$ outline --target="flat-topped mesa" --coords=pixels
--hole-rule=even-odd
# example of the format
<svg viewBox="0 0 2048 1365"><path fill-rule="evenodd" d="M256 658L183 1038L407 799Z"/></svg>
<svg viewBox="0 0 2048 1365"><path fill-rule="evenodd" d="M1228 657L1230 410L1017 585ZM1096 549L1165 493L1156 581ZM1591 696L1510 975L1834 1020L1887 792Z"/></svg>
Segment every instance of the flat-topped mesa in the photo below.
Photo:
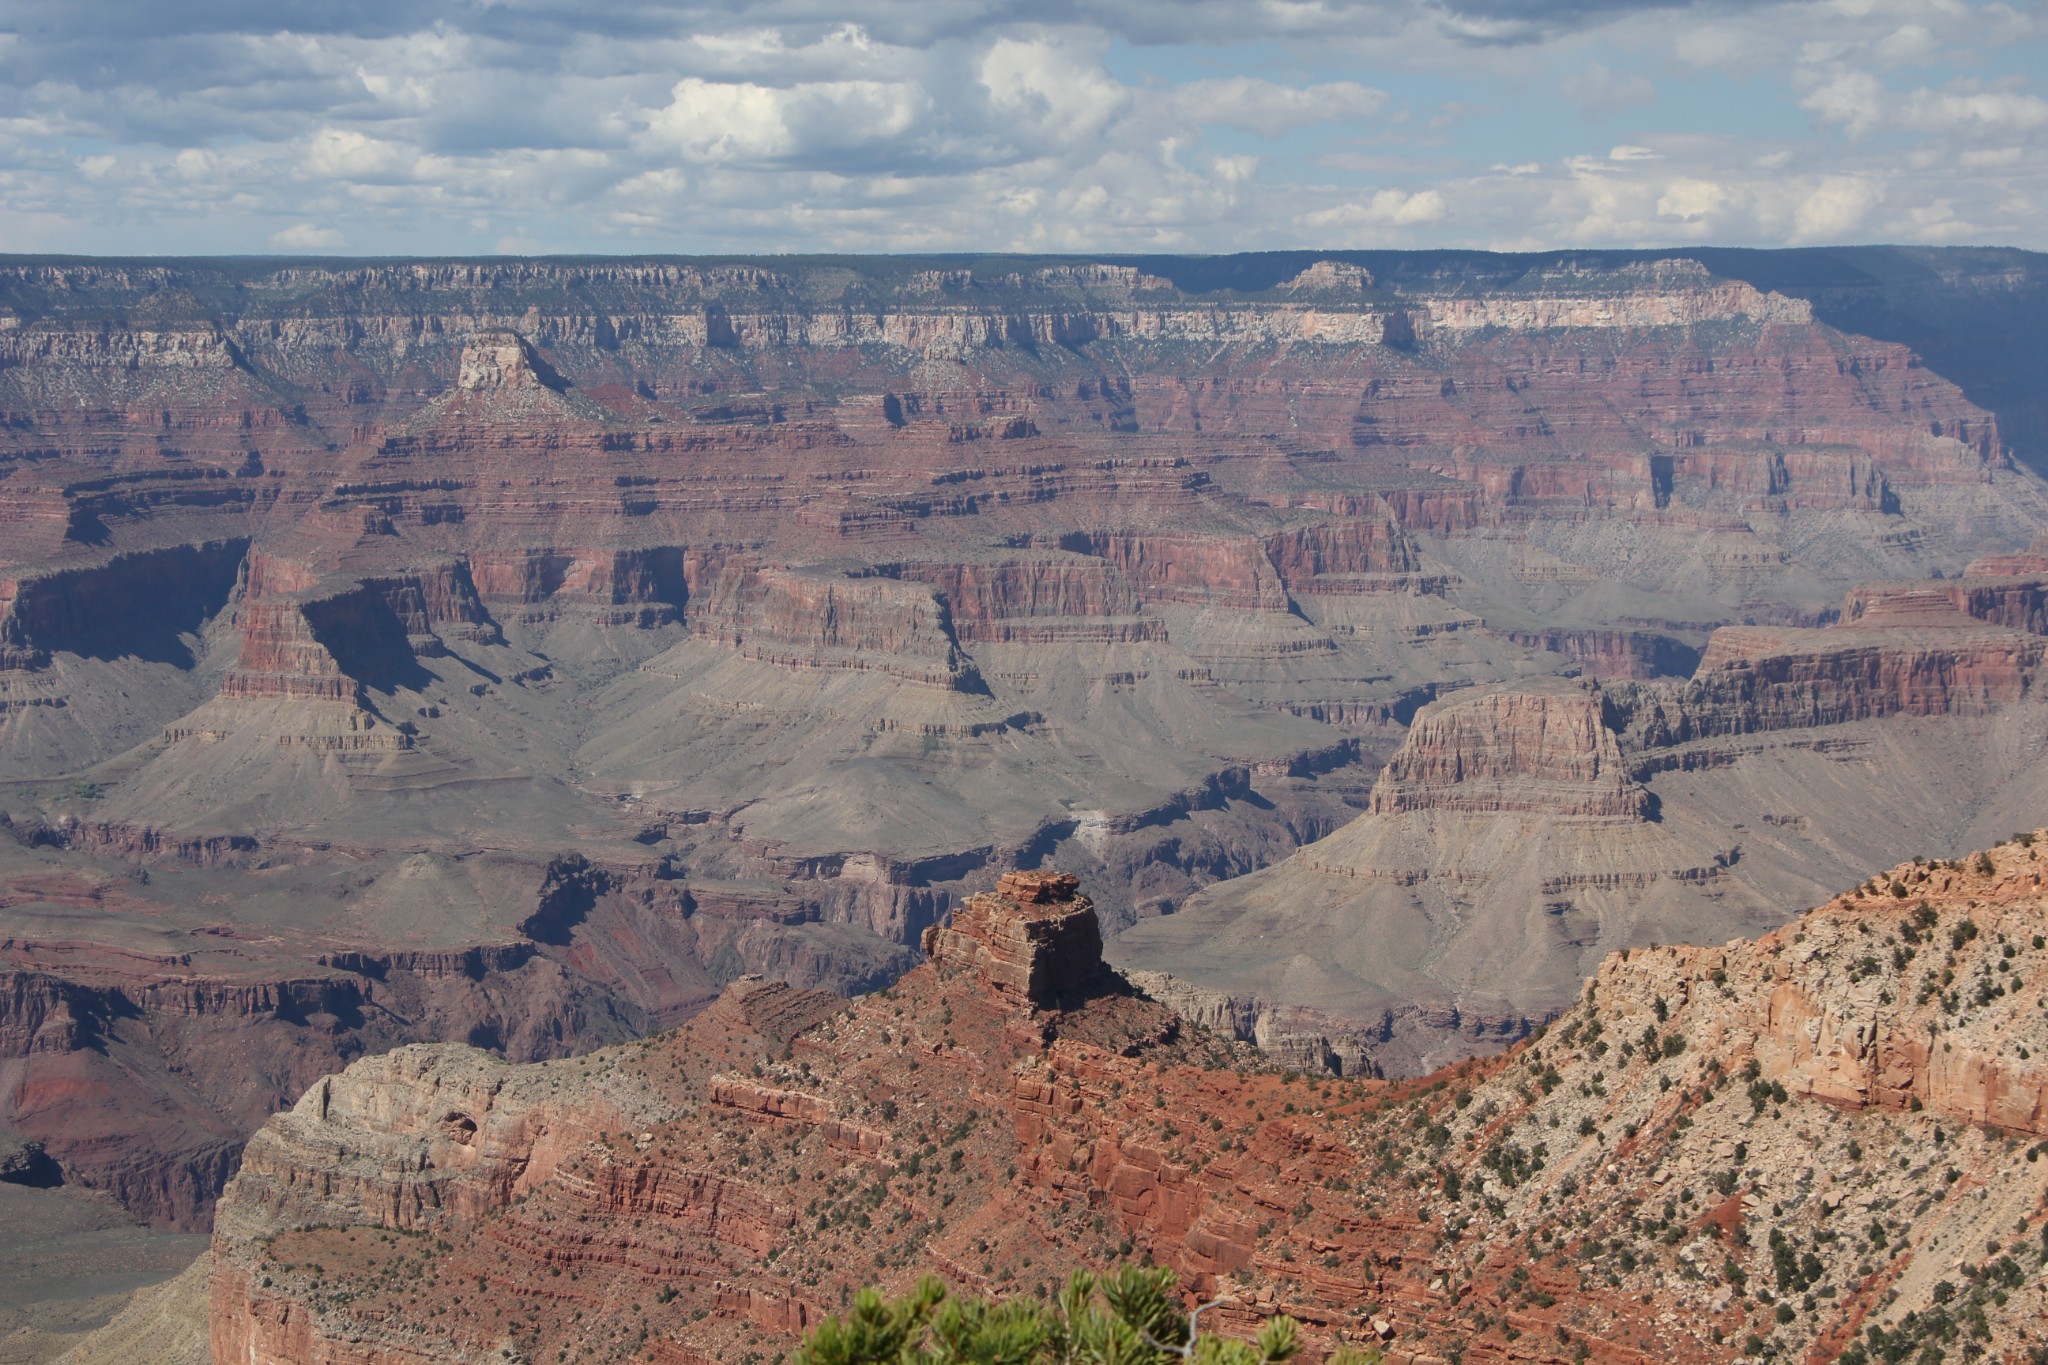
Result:
<svg viewBox="0 0 2048 1365"><path fill-rule="evenodd" d="M1439 810L1485 813L1524 811L1567 817L1638 820L1649 816L1654 798L1631 777L1598 695L1577 685L1536 684L1452 698L1424 709L1374 787L1369 810L1378 814Z"/></svg>
<svg viewBox="0 0 2048 1365"><path fill-rule="evenodd" d="M2048 534L2040 534L2025 550L2015 553L1994 554L1977 557L1967 565L1964 571L1965 578L1990 578L2044 574L2048 574Z"/></svg>
<svg viewBox="0 0 2048 1365"><path fill-rule="evenodd" d="M481 392L555 387L544 364L539 361L523 337L509 330L490 330L477 333L465 343L460 361L457 386L462 391Z"/></svg>
<svg viewBox="0 0 2048 1365"><path fill-rule="evenodd" d="M2048 633L2048 570L1994 577L1859 584L1846 593L1839 624L1846 627L1973 627L1989 625L2040 635Z"/></svg>
<svg viewBox="0 0 2048 1365"><path fill-rule="evenodd" d="M1022 1000L1034 1007L1048 1006L1093 984L1103 971L1101 933L1092 901L1079 894L1077 876L1044 871L1016 871L1001 876L995 891L968 897L947 926L933 926L925 931L921 946L943 976L969 970L999 996Z"/></svg>
<svg viewBox="0 0 2048 1365"><path fill-rule="evenodd" d="M1837 724L1892 715L1937 716L1983 715L2030 696L2048 658L2048 641L2033 631L2042 616L2040 596L2033 583L1991 584L1980 594L1966 580L1950 593L1914 588L1886 594L1883 600L1862 601L1852 592L1849 604L1860 616L1823 629L1733 626L1716 629L1675 713L1646 727L1640 741L1650 747L1697 738Z"/></svg>

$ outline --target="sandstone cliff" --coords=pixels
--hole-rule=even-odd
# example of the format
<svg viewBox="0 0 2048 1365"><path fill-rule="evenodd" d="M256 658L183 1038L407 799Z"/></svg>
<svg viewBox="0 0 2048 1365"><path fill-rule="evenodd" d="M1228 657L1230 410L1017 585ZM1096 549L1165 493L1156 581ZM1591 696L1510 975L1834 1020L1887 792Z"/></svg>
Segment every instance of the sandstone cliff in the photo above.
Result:
<svg viewBox="0 0 2048 1365"><path fill-rule="evenodd" d="M1140 1252L1177 1267L1230 1331L1276 1310L1304 1321L1312 1341L1366 1340L1400 1361L1820 1357L1979 1342L1992 1353L2023 1352L2040 1332L2048 1091L2041 1001L2048 909L2032 835L1964 861L1902 864L1759 940L1614 954L1550 1030L1502 1056L1403 1085L1277 1076L1128 994L1050 925L1073 891L1065 879L1038 879L971 903L932 964L848 1008L750 981L678 1032L588 1058L519 1069L458 1049L409 1049L324 1081L262 1131L224 1203L216 1237L210 1325L216 1359L370 1362L538 1357L573 1344L606 1360L708 1361L783 1350L865 1281L898 1286L934 1269L961 1288L1010 1293ZM1016 981L1040 979L1062 1007L1036 1009Z"/></svg>
<svg viewBox="0 0 2048 1365"><path fill-rule="evenodd" d="M1201 892L1171 918L1145 923L1116 941L1111 952L1127 968L1161 975L1162 988L1201 1016L1230 1017L1240 1038L1289 1011L1312 1015L1337 1067L1349 1056L1408 1073L1516 1035L1564 1003L1579 974L1615 946L1761 931L1780 917L1773 901L1791 886L1808 896L1909 838L1940 848L1985 835L2038 800L2029 769L2040 749L2024 733L2044 650L2037 577L1969 577L1860 585L1847 592L1838 622L1823 628L1727 626L1713 632L1689 681L1521 684L1453 693L1418 712L1353 823L1270 868ZM1914 718L1981 719L1980 734L2014 733L2019 746L2000 759L1945 743ZM1844 789L1844 767L1895 774Z"/></svg>
<svg viewBox="0 0 2048 1365"><path fill-rule="evenodd" d="M0 866L0 934L20 969L98 991L242 1001L387 962L390 985L314 1045L293 1021L246 1036L236 1008L181 1018L179 1047L143 1059L261 1054L266 1107L362 1047L454 1037L533 1057L679 1020L746 972L854 991L904 970L926 931L1010 870L1056 861L1085 870L1104 932L1200 909L1203 888L1267 868L1351 822L1394 755L1360 858L1427 875L1360 919L1340 898L1372 882L1326 848L1309 930L1244 955L1261 980L1199 979L1199 953L1153 964L1292 1057L1396 1068L1506 1040L1555 1007L1609 946L1760 928L1910 826L1902 799L1873 814L1843 795L1845 771L1884 792L1931 771L1948 796L1929 853L1965 847L1979 809L2037 810L2048 793L2026 783L2039 596L2009 575L1952 600L1970 628L1906 627L1884 593L2023 551L2048 523L2048 496L1970 383L1886 335L1831 326L1828 306L1683 257L1344 257L1266 262L955 261L194 263L0 261L0 782L57 865ZM204 1122L205 1143L158 1125L192 1178L157 1216L200 1217L232 1146ZM1487 703L1531 741L1495 751L1446 707L1508 686L1551 701ZM1575 674L1653 685L1568 706L1540 680ZM1347 984L1364 942L1382 944L1399 977ZM160 1157L136 1124L100 1171ZM533 894L572 846L595 870ZM526 869L519 890L479 894L498 859ZM1667 687L1726 628L1689 693Z"/></svg>

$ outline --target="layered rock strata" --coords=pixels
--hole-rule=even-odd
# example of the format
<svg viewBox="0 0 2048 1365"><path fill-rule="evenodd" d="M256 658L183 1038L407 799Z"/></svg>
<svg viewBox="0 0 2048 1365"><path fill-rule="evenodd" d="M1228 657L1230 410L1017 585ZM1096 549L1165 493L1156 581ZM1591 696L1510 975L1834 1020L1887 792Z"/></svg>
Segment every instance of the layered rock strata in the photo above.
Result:
<svg viewBox="0 0 2048 1365"><path fill-rule="evenodd" d="M1342 914L1292 940L1276 921L1256 981L1194 980L1199 953L1153 964L1216 996L1212 1011L1297 1051L1402 1067L1517 1033L1612 945L1743 928L1899 829L1828 793L1819 728L1923 721L1958 727L1908 743L1850 740L1881 790L1949 752L1956 791L2004 792L2020 810L2036 611L2025 586L1984 584L1953 604L1975 626L1904 645L1872 588L1864 615L1809 638L1859 583L1948 583L1970 561L2022 553L2048 524L2048 498L1964 373L1926 364L1899 339L1830 326L1828 305L1683 256L1406 257L1223 261L304 262L0 262L0 781L53 862L0 866L0 935L19 968L80 985L219 994L330 978L329 962L462 962L472 996L410 1014L381 994L306 1055L271 1056L266 1105L363 1047L450 1036L546 1056L574 1040L515 1045L524 1018L597 1037L676 1021L749 971L843 991L879 985L914 961L923 933L1019 866L1084 869L1106 933L1199 910L1202 888L1261 870L1348 824L1384 778L1389 865L1430 876L1362 936ZM1524 753L1433 730L1401 748L1423 707L1578 673L1652 685L1604 691L1600 726L1563 719ZM145 1051L134 1076L217 1071L252 1046L231 1010ZM175 1102L209 1138L171 1143L194 1184L164 1208L196 1218L233 1153L196 1093ZM1807 840L1759 850L1743 803L1697 775L1738 769ZM1374 942L1403 975L1360 992L1330 974ZM82 1172L102 1126L37 1134ZM1662 688L1722 626L1731 633L1686 693ZM1594 824L1624 852L1615 878L1582 863ZM517 890L477 891L497 858L526 869ZM535 894L571 846L594 867ZM1469 782L1427 766L1449 748L1469 756ZM1929 851L1959 848L1972 818L1959 813ZM1495 702L1508 726L1553 705ZM1552 797L1582 808L1544 824Z"/></svg>
<svg viewBox="0 0 2048 1365"><path fill-rule="evenodd" d="M1945 741L1915 720L1980 718L1983 735L2029 734L2044 645L2035 578L1966 578L1852 587L1834 624L1821 628L1730 626L1715 631L1687 683L1524 683L1454 694L1419 711L1356 821L1270 869L1216 887L1116 940L1113 955L1204 1021L1227 1021L1240 1038L1306 1036L1303 1062L1416 1072L1460 1049L1500 1045L1563 1006L1576 975L1613 947L1759 931L1778 917L1773 898L1787 885L1820 890L1823 868L1846 876L1858 860L1908 839L1939 849L1994 830L2043 799L2029 773L2039 744L2023 737L2002 757ZM1892 773L1844 788L1843 768Z"/></svg>
<svg viewBox="0 0 2048 1365"><path fill-rule="evenodd" d="M1089 985L1101 964L1102 941L1093 903L1078 893L1079 879L1069 874L1021 871L1003 874L994 892L967 898L948 924L933 926L923 933L923 950L942 975L958 969L974 973L991 990L1041 1008L1055 1002L1061 993Z"/></svg>
<svg viewBox="0 0 2048 1365"><path fill-rule="evenodd" d="M258 1134L216 1226L210 1321L215 1360L365 1362L541 1357L574 1346L601 1359L705 1362L787 1349L867 1282L898 1289L931 1271L972 1292L1030 1293L1075 1268L1146 1256L1179 1270L1191 1296L1224 1301L1205 1321L1233 1334L1278 1311L1302 1321L1314 1353L1344 1339L1380 1347L1393 1361L1710 1360L1938 1352L1969 1336L1997 1356L2039 1343L2048 1166L2033 1159L2048 1126L2042 1055L2048 907L2033 835L1961 861L1904 863L1756 941L1613 954L1550 1030L1507 1053L1406 1084L1278 1076L1047 943L1027 953L1065 1005L1047 1010L996 984L1017 965L986 957L914 970L891 992L821 1009L786 1035L761 1029L806 999L786 987L746 983L677 1032L584 1059L519 1068L452 1047L407 1049L324 1081ZM982 898L972 919L994 938L1023 943L1054 904L1011 895Z"/></svg>

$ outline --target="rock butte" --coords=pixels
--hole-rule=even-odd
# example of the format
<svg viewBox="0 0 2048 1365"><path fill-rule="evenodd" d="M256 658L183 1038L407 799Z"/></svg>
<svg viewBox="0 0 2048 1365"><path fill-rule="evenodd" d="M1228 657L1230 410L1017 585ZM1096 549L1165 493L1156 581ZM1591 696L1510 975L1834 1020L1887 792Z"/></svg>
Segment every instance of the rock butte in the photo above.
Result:
<svg viewBox="0 0 2048 1365"><path fill-rule="evenodd" d="M2048 1093L2048 892L2042 888L2044 832L1959 863L1906 863L1755 941L1614 953L1549 1031L1498 1056L1405 1083L1285 1076L1130 990L1070 933L1071 878L1021 878L966 902L924 966L853 1004L750 978L677 1031L573 1061L519 1067L457 1045L404 1047L325 1080L259 1131L222 1202L214 1240L210 1325L215 1360L319 1362L545 1359L566 1346L606 1360L701 1362L772 1357L870 1282L898 1289L933 1270L964 1290L1029 1294L1075 1267L1146 1255L1179 1270L1191 1295L1223 1297L1226 1331L1282 1310L1304 1322L1317 1349L1344 1338L1383 1344L1391 1360L1718 1360L1753 1354L1752 1333L1787 1358L1830 1359L1868 1327L1898 1330L1950 1299L1949 1313L1979 1312L1989 1358L2019 1358L2042 1338Z"/></svg>
<svg viewBox="0 0 2048 1365"><path fill-rule="evenodd" d="M1959 835L1993 839L2012 814L2035 811L2043 793L2027 765L1990 764L1964 734L2037 735L2048 720L2033 686L2047 645L2027 607L2041 580L1967 577L1949 582L1864 585L1848 592L1839 622L1821 629L1727 627L1716 631L1694 675L1686 684L1544 680L1457 692L1420 710L1354 822L1268 868L1195 894L1174 917L1143 923L1114 941L1112 955L1153 993L1200 1019L1313 1068L1415 1072L1520 1033L1566 1000L1614 941L1709 940L1778 923L1786 893L1818 897L1848 848L1869 848L1873 859L1907 839L1950 847ZM2034 740L2018 738L2030 765L2041 755Z"/></svg>
<svg viewBox="0 0 2048 1365"><path fill-rule="evenodd" d="M1183 1009L1308 1066L1400 1074L1505 1044L1562 1006L1612 948L1757 933L1905 848L1951 854L2048 813L2036 704L2048 511L2038 374L2040 266L2024 253L1905 252L968 261L0 262L0 1126L159 1224L202 1228L246 1133L325 1074L408 1041L469 1041L518 1062L557 1058L682 1022L746 974L849 994L899 977L933 928L1009 872L1058 865L1085 874L1110 954ZM983 936L992 962L1025 948Z"/></svg>

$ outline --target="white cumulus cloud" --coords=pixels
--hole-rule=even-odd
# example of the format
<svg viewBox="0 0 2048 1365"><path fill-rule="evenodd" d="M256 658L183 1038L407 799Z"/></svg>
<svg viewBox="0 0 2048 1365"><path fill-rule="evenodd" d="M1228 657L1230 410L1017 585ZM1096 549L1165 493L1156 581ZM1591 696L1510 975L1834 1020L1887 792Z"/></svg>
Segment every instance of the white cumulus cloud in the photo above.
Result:
<svg viewBox="0 0 2048 1365"><path fill-rule="evenodd" d="M21 250L462 252L542 245L568 250L1240 249L1371 243L1410 246L1658 245L1675 241L1988 240L2048 246L2048 30L2033 5L1981 0L1286 0L759 0L353 0L349 3L67 0L0 34L0 168L11 247Z"/></svg>
<svg viewBox="0 0 2048 1365"><path fill-rule="evenodd" d="M1864 228L1872 211L1883 198L1883 189L1872 179L1850 176L1827 176L1807 195L1795 212L1792 239L1798 242L1838 242L1852 239Z"/></svg>
<svg viewBox="0 0 2048 1365"><path fill-rule="evenodd" d="M652 137L696 161L765 161L803 159L899 139L912 129L931 102L925 92L912 83L859 80L807 83L779 89L750 82L715 82L689 76L673 87L669 104L649 116Z"/></svg>
<svg viewBox="0 0 2048 1365"><path fill-rule="evenodd" d="M345 236L339 230L301 221L269 235L269 245L288 251L312 251L336 249L345 244Z"/></svg>

